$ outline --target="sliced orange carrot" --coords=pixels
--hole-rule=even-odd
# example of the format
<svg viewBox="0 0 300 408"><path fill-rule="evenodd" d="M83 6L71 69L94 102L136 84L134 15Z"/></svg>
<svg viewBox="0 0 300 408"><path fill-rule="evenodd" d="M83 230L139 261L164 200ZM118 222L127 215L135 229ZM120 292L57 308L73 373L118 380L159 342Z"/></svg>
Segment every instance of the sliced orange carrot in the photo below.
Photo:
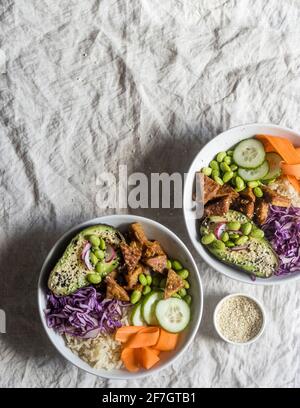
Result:
<svg viewBox="0 0 300 408"><path fill-rule="evenodd" d="M147 347L143 347L139 349L139 360L142 367L146 369L150 369L152 367L157 363L158 363L160 359L159 358L155 352L155 351Z"/></svg>
<svg viewBox="0 0 300 408"><path fill-rule="evenodd" d="M132 372L136 372L138 371L140 367L139 356L137 351L138 350L125 347L122 352L121 355L121 359L125 366L128 371Z"/></svg>
<svg viewBox="0 0 300 408"><path fill-rule="evenodd" d="M300 164L288 164L284 162L282 162L281 165L282 170L285 175L288 175L293 176L299 179L300 177Z"/></svg>
<svg viewBox="0 0 300 408"><path fill-rule="evenodd" d="M151 350L158 356L159 355L161 351L153 347L150 347Z"/></svg>
<svg viewBox="0 0 300 408"><path fill-rule="evenodd" d="M178 338L178 334L172 333L170 333L162 329L160 329L160 335L158 341L155 345L155 349L157 349L163 351L169 351L174 350L177 344Z"/></svg>
<svg viewBox="0 0 300 408"><path fill-rule="evenodd" d="M299 159L300 161L300 147L296 147L295 149L297 152Z"/></svg>
<svg viewBox="0 0 300 408"><path fill-rule="evenodd" d="M143 327L143 328L138 331L138 332L131 336L130 337L126 343L126 347L135 348L154 346L157 342L159 337L159 333L160 329L157 327Z"/></svg>
<svg viewBox="0 0 300 408"><path fill-rule="evenodd" d="M129 340L130 337L138 332L145 327L143 326L124 326L116 330L116 332L115 339L120 342L125 343Z"/></svg>
<svg viewBox="0 0 300 408"><path fill-rule="evenodd" d="M265 135L257 135L256 138L264 143L265 142L267 142L267 146L271 145L275 150L283 159L287 164L298 164L299 160L299 158L295 148L291 142L287 139L275 136Z"/></svg>
<svg viewBox="0 0 300 408"><path fill-rule="evenodd" d="M300 193L300 186L299 182L294 176L288 175L286 176L289 181L298 193Z"/></svg>

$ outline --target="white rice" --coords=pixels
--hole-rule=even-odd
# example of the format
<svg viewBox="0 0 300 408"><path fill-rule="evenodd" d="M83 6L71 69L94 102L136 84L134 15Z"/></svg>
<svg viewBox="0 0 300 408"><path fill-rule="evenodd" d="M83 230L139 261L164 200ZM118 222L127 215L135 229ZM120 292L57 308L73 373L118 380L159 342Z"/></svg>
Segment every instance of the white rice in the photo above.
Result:
<svg viewBox="0 0 300 408"><path fill-rule="evenodd" d="M300 195L291 184L286 177L281 177L273 183L272 183L267 187L269 187L274 190L278 193L291 199L292 205L295 207L300 207Z"/></svg>
<svg viewBox="0 0 300 408"><path fill-rule="evenodd" d="M68 335L65 336L67 346L71 349L72 352L78 356L92 367L97 369L112 370L121 368L123 364L121 358L122 344L115 340L115 333L111 334L99 334L96 338L84 339ZM128 313L122 318L122 322L124 325L128 325Z"/></svg>

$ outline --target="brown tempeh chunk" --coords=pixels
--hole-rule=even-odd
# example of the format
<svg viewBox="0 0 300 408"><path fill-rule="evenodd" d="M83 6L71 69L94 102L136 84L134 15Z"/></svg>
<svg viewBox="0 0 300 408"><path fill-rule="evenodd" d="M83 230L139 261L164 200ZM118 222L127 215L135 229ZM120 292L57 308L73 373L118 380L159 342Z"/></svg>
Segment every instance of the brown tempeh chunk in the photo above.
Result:
<svg viewBox="0 0 300 408"><path fill-rule="evenodd" d="M129 297L127 293L124 288L123 288L116 282L114 278L109 275L108 275L105 280L107 284L106 294L106 298L111 299L115 299L123 301L129 301Z"/></svg>
<svg viewBox="0 0 300 408"><path fill-rule="evenodd" d="M144 263L149 266L155 271L161 273L163 273L165 268L166 268L167 262L167 256L165 255L161 255L152 258L144 259L143 260Z"/></svg>
<svg viewBox="0 0 300 408"><path fill-rule="evenodd" d="M265 222L267 218L269 209L269 204L263 199L257 199L256 202L255 207L255 211L256 221L257 221L259 225L263 225Z"/></svg>
<svg viewBox="0 0 300 408"><path fill-rule="evenodd" d="M256 198L256 196L254 194L252 189L248 187L247 188L243 190L239 193L241 197L244 197L242 198L246 199L251 202L255 202Z"/></svg>
<svg viewBox="0 0 300 408"><path fill-rule="evenodd" d="M126 282L127 280L127 285L126 289L132 290L131 289L137 284L139 275L142 273L143 273L143 268L141 265L137 265L135 269L128 271L128 272L125 276Z"/></svg>
<svg viewBox="0 0 300 408"><path fill-rule="evenodd" d="M143 257L148 258L154 257L158 255L165 255L165 253L162 248L159 242L157 241L148 241L146 245L145 252L144 250Z"/></svg>
<svg viewBox="0 0 300 408"><path fill-rule="evenodd" d="M232 187L227 184L222 185L224 186L219 186L219 189L216 194L215 198L219 198L223 197L228 196L233 200L239 197L239 193L235 191Z"/></svg>
<svg viewBox="0 0 300 408"><path fill-rule="evenodd" d="M204 211L204 215L208 217L216 215L221 216L227 213L228 212L232 201L230 197L231 196L226 196L223 198L219 199L216 201L206 205Z"/></svg>
<svg viewBox="0 0 300 408"><path fill-rule="evenodd" d="M138 243L134 241L132 241L128 246L125 242L121 242L120 246L123 256L128 272L130 272L134 270L138 263L142 255L142 251Z"/></svg>
<svg viewBox="0 0 300 408"><path fill-rule="evenodd" d="M196 172L196 189L197 193L200 192L200 196L198 198L195 193L194 200L205 205L207 202L215 198L215 196L220 187L218 183L217 183L209 177L200 172Z"/></svg>
<svg viewBox="0 0 300 408"><path fill-rule="evenodd" d="M182 279L176 272L169 268L168 272L166 284L164 292L164 299L166 299L170 297L181 289L184 288L184 283Z"/></svg>
<svg viewBox="0 0 300 408"><path fill-rule="evenodd" d="M147 244L148 240L143 229L141 224L139 223L134 223L130 226L132 234L136 240L137 241L143 246Z"/></svg>
<svg viewBox="0 0 300 408"><path fill-rule="evenodd" d="M266 186L262 186L261 188L262 188L264 195L264 199L269 203L276 206L285 207L289 207L291 204L291 199L287 197L280 194Z"/></svg>
<svg viewBox="0 0 300 408"><path fill-rule="evenodd" d="M235 201L234 205L234 209L244 214L251 219L253 218L255 205L253 201L240 197Z"/></svg>

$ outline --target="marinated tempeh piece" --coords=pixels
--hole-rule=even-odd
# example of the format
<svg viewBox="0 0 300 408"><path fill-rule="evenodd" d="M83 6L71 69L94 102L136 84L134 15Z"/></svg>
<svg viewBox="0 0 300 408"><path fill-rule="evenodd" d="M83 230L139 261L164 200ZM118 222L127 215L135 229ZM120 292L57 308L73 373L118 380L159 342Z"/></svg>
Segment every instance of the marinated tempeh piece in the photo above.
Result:
<svg viewBox="0 0 300 408"><path fill-rule="evenodd" d="M229 210L232 200L230 196L226 196L223 198L219 199L214 202L210 203L205 206L204 212L204 216L212 216L214 215L221 216L227 213Z"/></svg>
<svg viewBox="0 0 300 408"><path fill-rule="evenodd" d="M107 284L106 294L106 298L111 299L115 299L123 301L128 301L130 300L128 295L125 289L118 284L115 280L115 279L108 275L105 280Z"/></svg>
<svg viewBox="0 0 300 408"><path fill-rule="evenodd" d="M265 222L268 216L269 208L269 204L263 199L259 199L257 200L256 201L255 207L255 211L256 221L259 223L257 224L263 225Z"/></svg>
<svg viewBox="0 0 300 408"><path fill-rule="evenodd" d="M176 272L169 268L168 272L166 284L164 294L164 299L166 299L170 297L181 289L184 288L184 284L183 280Z"/></svg>
<svg viewBox="0 0 300 408"><path fill-rule="evenodd" d="M145 249L143 255L144 258L149 258L154 257L158 255L165 255L165 253L162 248L159 242L157 241L148 241Z"/></svg>
<svg viewBox="0 0 300 408"><path fill-rule="evenodd" d="M148 243L148 240L143 229L141 224L139 223L134 223L130 225L131 232L136 241L141 244L142 247Z"/></svg>
<svg viewBox="0 0 300 408"><path fill-rule="evenodd" d="M266 186L262 186L261 188L262 188L264 195L264 199L269 203L276 206L285 207L289 207L291 204L291 199L278 193L271 189Z"/></svg>
<svg viewBox="0 0 300 408"><path fill-rule="evenodd" d="M167 262L167 256L165 255L162 255L151 258L145 259L143 259L143 261L144 263L149 266L156 272L163 273L165 268L166 268Z"/></svg>
<svg viewBox="0 0 300 408"><path fill-rule="evenodd" d="M126 264L128 272L130 272L134 270L142 256L142 251L138 243L134 241L132 241L129 245L124 242L121 242L120 245L125 264Z"/></svg>
<svg viewBox="0 0 300 408"><path fill-rule="evenodd" d="M128 271L128 272L125 276L126 282L127 280L127 285L126 289L131 290L137 284L138 280L139 274L143 273L143 268L141 265L137 265L135 269Z"/></svg>

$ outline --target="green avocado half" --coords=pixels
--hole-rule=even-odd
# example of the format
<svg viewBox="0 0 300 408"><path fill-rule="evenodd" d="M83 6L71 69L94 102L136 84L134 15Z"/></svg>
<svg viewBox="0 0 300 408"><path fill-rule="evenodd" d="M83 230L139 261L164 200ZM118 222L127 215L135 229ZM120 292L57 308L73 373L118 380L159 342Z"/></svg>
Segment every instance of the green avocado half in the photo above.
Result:
<svg viewBox="0 0 300 408"><path fill-rule="evenodd" d="M223 250L217 249L212 245L206 246L209 252L219 260L225 263L242 270L251 275L261 278L270 278L278 268L279 264L278 258L267 239L261 237L260 239L249 236L246 249L238 250L233 250L227 247ZM217 216L213 216L205 218L200 227L200 235L203 236L205 232L209 231L213 232L218 224L222 222L238 221L242 224L248 222L252 222L248 217L241 213L236 211L230 210L228 213L221 217Z"/></svg>
<svg viewBox="0 0 300 408"><path fill-rule="evenodd" d="M81 258L81 255L84 247L87 242L87 238L91 235L95 235L104 239L106 243L118 248L123 238L120 232L113 227L101 224L84 229L71 240L64 253L51 272L48 281L48 288L56 295L68 295L83 287L90 285L86 278L87 274L90 272ZM109 273L117 267L119 263L119 256L105 264L105 274Z"/></svg>

